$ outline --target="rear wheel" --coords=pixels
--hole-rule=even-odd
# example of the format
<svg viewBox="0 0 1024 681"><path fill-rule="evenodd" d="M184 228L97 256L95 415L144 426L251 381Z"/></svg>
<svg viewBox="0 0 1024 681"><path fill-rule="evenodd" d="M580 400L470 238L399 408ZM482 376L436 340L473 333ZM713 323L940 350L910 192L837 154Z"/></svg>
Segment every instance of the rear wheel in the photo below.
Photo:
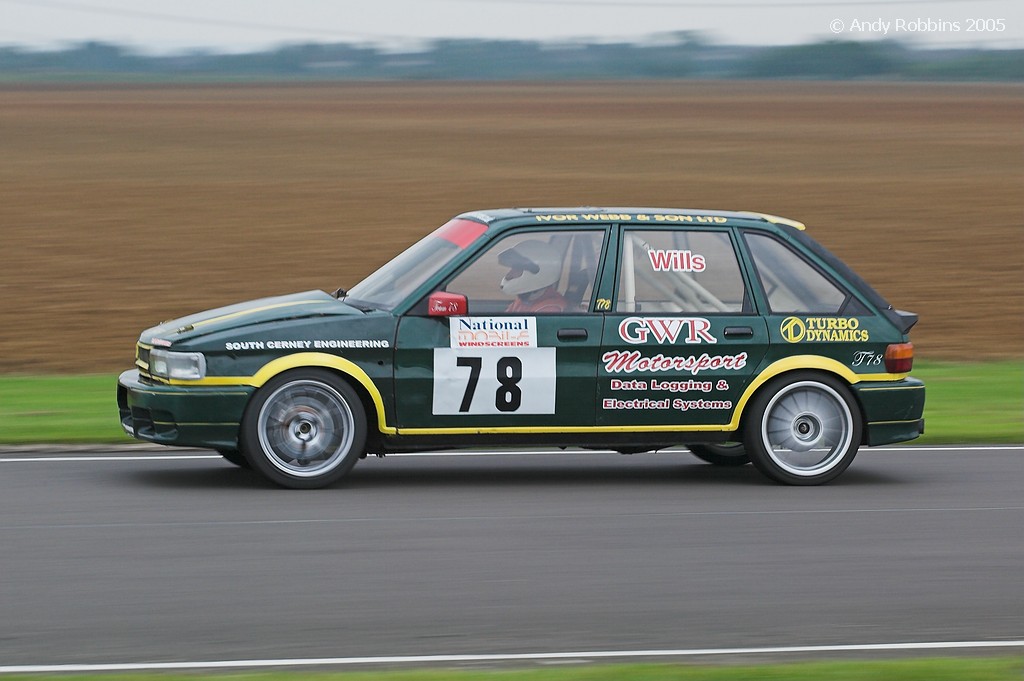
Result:
<svg viewBox="0 0 1024 681"><path fill-rule="evenodd" d="M246 410L241 431L243 450L253 468L278 485L296 489L306 489L324 487L337 481L351 469L364 452L367 427L365 409L353 388L330 372L317 369L306 369L288 372L272 379L256 393Z"/></svg>
<svg viewBox="0 0 1024 681"><path fill-rule="evenodd" d="M741 466L751 462L742 443L713 443L686 445L690 452L700 459L715 466Z"/></svg>
<svg viewBox="0 0 1024 681"><path fill-rule="evenodd" d="M771 382L752 400L744 428L746 449L754 465L767 476L779 482L796 485L817 485L833 480L848 467L856 455L862 436L862 421L859 409L845 384L828 375L803 372L780 377Z"/></svg>

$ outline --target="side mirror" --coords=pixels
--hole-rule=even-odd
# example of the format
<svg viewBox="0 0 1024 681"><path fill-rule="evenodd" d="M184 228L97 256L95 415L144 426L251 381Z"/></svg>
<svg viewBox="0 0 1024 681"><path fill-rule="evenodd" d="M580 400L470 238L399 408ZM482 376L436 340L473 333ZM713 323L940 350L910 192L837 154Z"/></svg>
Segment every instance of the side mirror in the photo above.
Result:
<svg viewBox="0 0 1024 681"><path fill-rule="evenodd" d="M428 299L428 316L465 316L468 312L468 301L465 295L440 291L431 294Z"/></svg>

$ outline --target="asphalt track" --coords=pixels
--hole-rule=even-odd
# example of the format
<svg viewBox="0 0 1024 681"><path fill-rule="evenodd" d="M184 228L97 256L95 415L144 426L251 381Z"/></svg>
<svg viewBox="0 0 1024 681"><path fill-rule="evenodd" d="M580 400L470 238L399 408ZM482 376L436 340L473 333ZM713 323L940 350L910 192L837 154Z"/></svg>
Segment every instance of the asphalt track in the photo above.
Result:
<svg viewBox="0 0 1024 681"><path fill-rule="evenodd" d="M377 662L485 664L511 660L570 660L606 657L716 655L747 650L749 657L879 654L906 646L947 653L988 644L1024 651L1024 447L910 448L862 451L849 471L828 487L796 488L772 485L751 468L717 469L680 452L627 456L605 453L396 457L362 461L345 482L331 489L306 492L280 490L204 451L119 448L104 451L52 448L0 449L0 671L23 671L33 665L190 665L288 660L313 665Z"/></svg>

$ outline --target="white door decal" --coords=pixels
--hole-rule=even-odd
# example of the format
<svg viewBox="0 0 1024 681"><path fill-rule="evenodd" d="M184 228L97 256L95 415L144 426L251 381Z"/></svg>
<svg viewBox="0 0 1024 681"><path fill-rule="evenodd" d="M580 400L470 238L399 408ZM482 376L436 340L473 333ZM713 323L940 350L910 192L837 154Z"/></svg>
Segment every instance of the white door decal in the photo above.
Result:
<svg viewBox="0 0 1024 681"><path fill-rule="evenodd" d="M442 415L475 414L555 414L556 370L556 348L535 348L490 348L470 349L438 348L434 349L433 414Z"/></svg>

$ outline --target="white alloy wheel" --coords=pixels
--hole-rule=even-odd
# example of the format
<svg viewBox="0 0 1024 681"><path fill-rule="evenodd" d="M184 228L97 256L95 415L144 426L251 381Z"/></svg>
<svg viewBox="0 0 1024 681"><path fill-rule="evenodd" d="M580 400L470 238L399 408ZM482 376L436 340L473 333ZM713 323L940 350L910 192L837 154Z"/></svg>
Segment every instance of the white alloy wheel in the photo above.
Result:
<svg viewBox="0 0 1024 681"><path fill-rule="evenodd" d="M303 370L283 375L275 379L258 391L244 417L242 434L246 454L255 469L274 482L286 487L309 488L329 485L347 473L362 454L366 435L366 416L360 400L351 387L331 374L320 370Z"/></svg>
<svg viewBox="0 0 1024 681"><path fill-rule="evenodd" d="M862 427L859 409L845 386L835 379L825 375L801 374L776 380L769 384L751 404L752 411L746 427L746 444L752 460L763 473L780 482L807 485L824 483L838 476L853 461L860 443Z"/></svg>

